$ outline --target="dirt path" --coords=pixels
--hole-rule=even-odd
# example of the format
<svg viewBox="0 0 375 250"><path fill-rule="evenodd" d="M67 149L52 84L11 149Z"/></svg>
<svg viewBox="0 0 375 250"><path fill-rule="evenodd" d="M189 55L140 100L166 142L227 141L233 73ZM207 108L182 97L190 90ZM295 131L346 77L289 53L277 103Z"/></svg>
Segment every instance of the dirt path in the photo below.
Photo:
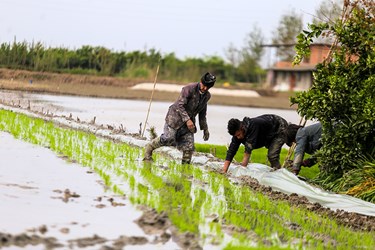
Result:
<svg viewBox="0 0 375 250"><path fill-rule="evenodd" d="M18 70L0 69L0 89L13 90L20 90L41 93L76 95L98 97L122 98L129 99L149 100L152 92L148 90L144 90L130 89L137 84L150 81L146 79L142 80L132 80L120 78L81 75L63 74L40 72L33 72ZM290 93L278 93L262 90L256 91L262 96L250 98L238 96L238 97L219 95L213 95L210 101L211 104L234 106L267 108L286 109L294 109L297 107L290 107L290 100L289 102ZM160 91L155 91L153 100L160 101L165 101L172 102L177 98L179 93ZM240 85L228 89L238 89L249 90L249 87L245 85ZM220 89L220 83L216 85ZM187 83L179 83L183 85Z"/></svg>

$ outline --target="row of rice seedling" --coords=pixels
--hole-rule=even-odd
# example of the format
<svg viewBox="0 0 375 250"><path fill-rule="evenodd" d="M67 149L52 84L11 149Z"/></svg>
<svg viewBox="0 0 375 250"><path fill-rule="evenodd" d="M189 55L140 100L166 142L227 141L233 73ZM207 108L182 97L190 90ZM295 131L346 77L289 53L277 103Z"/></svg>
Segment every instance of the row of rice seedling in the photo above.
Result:
<svg viewBox="0 0 375 250"><path fill-rule="evenodd" d="M292 207L287 203L282 201L272 201L260 193L253 192L249 188L232 182L224 176L196 166L179 164L174 161L159 154L155 154L156 161L152 164L142 163L143 149L97 137L90 133L59 127L49 122L4 110L0 110L0 130L6 131L12 134L17 138L47 147L59 154L65 156L70 160L89 167L101 176L105 184L115 193L127 195L133 204L142 204L167 213L170 220L181 232L190 232L199 236L202 245L217 244L222 248L230 249L271 248L278 248L293 249L297 248L316 249L334 249L371 248L375 245L373 233L355 231L337 224L328 218L321 216L300 208Z"/></svg>

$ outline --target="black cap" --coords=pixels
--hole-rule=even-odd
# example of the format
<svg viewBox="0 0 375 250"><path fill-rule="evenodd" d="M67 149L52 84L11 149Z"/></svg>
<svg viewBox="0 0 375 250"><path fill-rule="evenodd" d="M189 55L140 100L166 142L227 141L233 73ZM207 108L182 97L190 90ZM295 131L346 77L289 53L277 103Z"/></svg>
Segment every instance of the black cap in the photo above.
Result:
<svg viewBox="0 0 375 250"><path fill-rule="evenodd" d="M201 77L201 81L203 85L207 86L209 88L213 87L216 81L216 77L212 74L208 72L206 73Z"/></svg>

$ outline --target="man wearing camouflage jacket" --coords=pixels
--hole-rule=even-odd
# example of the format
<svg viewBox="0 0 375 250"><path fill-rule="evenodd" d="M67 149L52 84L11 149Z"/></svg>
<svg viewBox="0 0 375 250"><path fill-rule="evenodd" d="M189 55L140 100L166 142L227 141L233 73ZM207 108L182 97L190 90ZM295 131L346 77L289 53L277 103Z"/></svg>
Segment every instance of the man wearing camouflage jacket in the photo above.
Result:
<svg viewBox="0 0 375 250"><path fill-rule="evenodd" d="M216 77L212 74L208 72L201 77L201 81L197 83L192 83L182 88L182 90L177 100L170 106L167 114L165 120L164 130L161 136L156 138L146 145L144 160L147 161L152 161L152 156L153 150L162 146L175 146L183 152L182 160L182 164L190 164L195 147L194 146L194 133L197 132L195 116L199 115L199 122L200 130L203 130L203 138L206 142L209 138L209 132L206 118L207 104L211 96L209 89L215 85Z"/></svg>

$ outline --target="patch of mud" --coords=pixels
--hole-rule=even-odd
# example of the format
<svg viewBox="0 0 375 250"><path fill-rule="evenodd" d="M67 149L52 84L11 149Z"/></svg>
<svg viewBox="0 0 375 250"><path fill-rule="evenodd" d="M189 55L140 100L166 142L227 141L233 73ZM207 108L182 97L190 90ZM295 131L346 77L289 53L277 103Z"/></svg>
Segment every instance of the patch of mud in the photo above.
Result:
<svg viewBox="0 0 375 250"><path fill-rule="evenodd" d="M36 187L34 187L22 185L11 183L0 183L0 185L3 185L9 187L18 187L22 189L39 189Z"/></svg>
<svg viewBox="0 0 375 250"><path fill-rule="evenodd" d="M199 244L199 236L189 232L182 233L177 230L172 224L169 219L167 213L163 212L158 213L155 209L151 209L147 207L143 206L138 207L143 211L143 215L139 219L135 221L143 230L147 234L156 236L154 243L166 243L171 238L177 245L183 249L199 250L203 249Z"/></svg>
<svg viewBox="0 0 375 250"><path fill-rule="evenodd" d="M66 83L91 85L102 86L116 86L127 87L132 86L136 84L141 81L130 79L102 76L86 75L82 75L63 73L40 72L23 70L14 70L2 68L0 70L0 79L8 80L14 84L18 82L28 83L29 85L45 83L46 82L56 84L62 84ZM29 84L29 80L33 79L33 84Z"/></svg>
<svg viewBox="0 0 375 250"><path fill-rule="evenodd" d="M53 237L42 237L35 234L30 235L26 233L23 233L15 235L7 234L0 232L0 248L5 247L15 246L25 248L29 245L35 246L40 245L44 245L45 250L46 249L51 249L63 247L63 245L59 243L57 239Z"/></svg>
<svg viewBox="0 0 375 250"><path fill-rule="evenodd" d="M62 195L62 197L56 197L56 198L60 199L64 200L62 201L66 203L68 202L73 198L78 198L81 196L74 192L72 192L68 189L63 190L65 191L58 190L54 190L54 192L59 193L63 194Z"/></svg>
<svg viewBox="0 0 375 250"><path fill-rule="evenodd" d="M89 237L81 238L68 241L71 249L72 248L75 246L79 246L77 247L82 248L93 246L107 242L108 240L104 238L97 235L93 235L95 236Z"/></svg>
<svg viewBox="0 0 375 250"><path fill-rule="evenodd" d="M108 202L111 206L115 207L120 206L126 206L126 204L125 203L116 201L115 198L111 197L104 197L100 196L95 199L94 200L100 203L95 206L98 208L103 208L107 206L108 205L103 204L104 202ZM118 198L121 198L123 201L126 197L127 196L122 196Z"/></svg>
<svg viewBox="0 0 375 250"><path fill-rule="evenodd" d="M137 220L135 221L143 230L146 234L161 234L165 232L171 225L171 224L166 213L165 212L157 213L155 209L150 209L144 206L139 206L139 209L143 211L144 212L142 216Z"/></svg>
<svg viewBox="0 0 375 250"><path fill-rule="evenodd" d="M120 236L116 239L112 241L100 236L96 235L89 237L75 239L69 240L67 246L59 243L57 239L53 237L45 237L34 234L21 233L21 234L14 235L2 233L0 231L0 248L5 247L9 247L14 246L23 248L27 249L28 246L38 246L43 245L44 247L40 249L71 249L93 247L97 246L97 249L110 249L117 250L124 249L125 246L132 245L142 245L149 244L149 240L145 237L139 236Z"/></svg>
<svg viewBox="0 0 375 250"><path fill-rule="evenodd" d="M138 236L130 236L132 237L124 236L120 236L119 238L115 240L113 244L113 248L110 248L111 249L123 249L125 246L130 245L144 245L149 243L148 239L146 237ZM105 248L108 249L110 249L109 248Z"/></svg>

